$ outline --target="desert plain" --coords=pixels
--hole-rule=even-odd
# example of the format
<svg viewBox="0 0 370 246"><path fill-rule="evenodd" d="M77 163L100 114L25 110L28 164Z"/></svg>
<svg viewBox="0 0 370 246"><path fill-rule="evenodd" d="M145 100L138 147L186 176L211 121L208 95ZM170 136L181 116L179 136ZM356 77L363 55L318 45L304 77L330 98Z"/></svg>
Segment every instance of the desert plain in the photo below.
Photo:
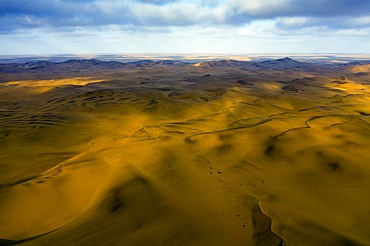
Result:
<svg viewBox="0 0 370 246"><path fill-rule="evenodd" d="M164 60L153 61L149 60L125 63L92 59L52 62L0 63L0 245L223 245L227 246L250 245L272 246L285 245L315 246L320 245L345 246L370 245L370 61L322 64L298 61L288 58L254 62L230 60L209 61L196 63Z"/></svg>

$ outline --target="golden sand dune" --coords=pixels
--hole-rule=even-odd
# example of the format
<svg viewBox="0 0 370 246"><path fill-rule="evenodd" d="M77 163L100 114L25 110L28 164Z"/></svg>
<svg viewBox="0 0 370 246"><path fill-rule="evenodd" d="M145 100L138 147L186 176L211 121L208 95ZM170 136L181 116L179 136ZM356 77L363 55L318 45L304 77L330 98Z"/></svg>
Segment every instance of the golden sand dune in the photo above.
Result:
<svg viewBox="0 0 370 246"><path fill-rule="evenodd" d="M370 98L368 77L360 76L350 69L324 71L295 69L287 70L270 70L265 68L255 71L241 67L204 67L200 65L180 68L168 66L153 73L153 67L96 75L89 78L66 78L60 80L14 81L1 84L0 141L0 245L277 245L370 245L370 165Z"/></svg>

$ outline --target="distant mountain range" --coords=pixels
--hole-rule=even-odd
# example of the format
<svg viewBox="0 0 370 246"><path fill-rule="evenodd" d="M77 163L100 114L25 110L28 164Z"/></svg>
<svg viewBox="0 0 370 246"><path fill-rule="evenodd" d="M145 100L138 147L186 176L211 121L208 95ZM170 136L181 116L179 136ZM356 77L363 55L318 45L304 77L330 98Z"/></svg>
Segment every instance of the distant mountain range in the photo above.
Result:
<svg viewBox="0 0 370 246"><path fill-rule="evenodd" d="M300 62L287 57L282 59L268 60L260 62L255 62L231 60L207 61L193 64L180 61L166 60L157 61L149 60L143 60L125 63L116 61L103 61L95 59L76 59L59 62L42 61L21 63L0 63L0 72L2 73L9 69L38 69L54 67L69 69L67 68L84 69L94 67L94 68L111 69L120 69L129 66L136 66L140 67L158 65L189 65L213 67L236 66L250 66L258 68L307 68L321 66L353 66L366 65L370 64L370 61L358 61L347 63L334 64L326 65L314 63Z"/></svg>
<svg viewBox="0 0 370 246"><path fill-rule="evenodd" d="M197 63L188 63L180 61L166 60L155 61L151 60L143 60L125 63L116 61L103 61L95 59L76 59L59 62L42 61L19 63L0 63L0 75L12 75L0 79L0 81L9 81L10 77L15 77L21 75L27 79L35 79L35 77L41 79L52 74L56 76L64 74L81 75L103 72L116 72L126 68L135 69L141 69L171 66L178 66L182 67L187 66L212 67L244 67L250 69L304 69L333 69L342 67L368 65L370 61L357 61L348 63L328 64L324 64L300 62L287 57L282 59L267 60L265 61L257 62L230 60L209 61Z"/></svg>
<svg viewBox="0 0 370 246"><path fill-rule="evenodd" d="M179 61L165 60L160 61L146 60L140 60L140 61L124 63L115 61L102 61L95 59L72 59L74 60L69 60L61 62L39 61L35 62L17 63L0 63L0 69L13 68L26 68L31 69L49 67L55 66L56 67L68 67L72 66L76 68L78 67L83 68L87 68L93 66L98 68L117 69L132 65L140 66L141 65L164 65L185 64L189 64L184 62Z"/></svg>

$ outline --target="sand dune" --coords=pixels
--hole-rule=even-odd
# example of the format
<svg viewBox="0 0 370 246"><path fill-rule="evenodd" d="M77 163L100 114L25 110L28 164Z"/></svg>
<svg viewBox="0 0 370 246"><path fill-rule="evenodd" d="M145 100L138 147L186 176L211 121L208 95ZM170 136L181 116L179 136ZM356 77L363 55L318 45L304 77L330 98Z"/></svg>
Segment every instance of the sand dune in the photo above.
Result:
<svg viewBox="0 0 370 246"><path fill-rule="evenodd" d="M248 68L226 65L208 66L206 62L197 66L160 63L136 68L124 68L121 72L98 73L90 77L70 78L67 73L60 80L14 81L0 83L0 111L0 245L277 245L370 245L370 179L369 152L370 144L370 100L368 75L357 75L368 68L335 67L331 70L312 70L311 66L288 69Z"/></svg>

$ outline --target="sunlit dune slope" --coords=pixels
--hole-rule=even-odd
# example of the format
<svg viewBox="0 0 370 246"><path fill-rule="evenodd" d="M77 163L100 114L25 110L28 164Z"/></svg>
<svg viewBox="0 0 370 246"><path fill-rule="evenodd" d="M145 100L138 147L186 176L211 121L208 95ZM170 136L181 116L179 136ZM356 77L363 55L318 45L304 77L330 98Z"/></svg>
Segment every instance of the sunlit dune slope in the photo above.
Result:
<svg viewBox="0 0 370 246"><path fill-rule="evenodd" d="M159 65L157 70L152 66L147 69L128 69L116 74L99 74L90 78L76 78L42 81L14 81L1 84L0 101L0 245L266 245L370 245L370 164L370 97L369 78L349 69L327 71L292 69L246 69L221 65L216 67L188 66L179 68Z"/></svg>

